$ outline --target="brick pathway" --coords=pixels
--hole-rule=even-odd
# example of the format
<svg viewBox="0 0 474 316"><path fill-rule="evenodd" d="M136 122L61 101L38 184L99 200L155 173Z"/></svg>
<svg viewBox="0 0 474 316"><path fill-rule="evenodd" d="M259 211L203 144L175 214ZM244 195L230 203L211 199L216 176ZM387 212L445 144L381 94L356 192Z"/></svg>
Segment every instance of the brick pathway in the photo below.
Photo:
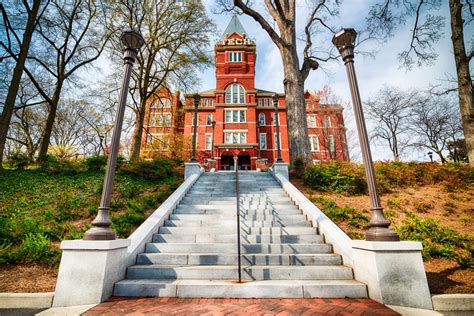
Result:
<svg viewBox="0 0 474 316"><path fill-rule="evenodd" d="M82 315L202 315L250 315L254 316L261 315L399 315L399 314L383 305L368 299L198 299L170 298L124 298L114 297L88 311Z"/></svg>

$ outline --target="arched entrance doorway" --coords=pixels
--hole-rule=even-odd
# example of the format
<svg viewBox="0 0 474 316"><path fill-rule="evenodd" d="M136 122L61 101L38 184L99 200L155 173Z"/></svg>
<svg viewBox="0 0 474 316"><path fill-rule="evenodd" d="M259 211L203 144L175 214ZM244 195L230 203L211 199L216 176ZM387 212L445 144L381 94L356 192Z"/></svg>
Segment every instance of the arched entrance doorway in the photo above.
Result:
<svg viewBox="0 0 474 316"><path fill-rule="evenodd" d="M240 152L238 156L238 166L239 170L250 170L251 168L251 158L249 153L244 151L242 152Z"/></svg>
<svg viewBox="0 0 474 316"><path fill-rule="evenodd" d="M234 168L234 163L233 154L230 152L223 152L221 156L221 170L233 170Z"/></svg>

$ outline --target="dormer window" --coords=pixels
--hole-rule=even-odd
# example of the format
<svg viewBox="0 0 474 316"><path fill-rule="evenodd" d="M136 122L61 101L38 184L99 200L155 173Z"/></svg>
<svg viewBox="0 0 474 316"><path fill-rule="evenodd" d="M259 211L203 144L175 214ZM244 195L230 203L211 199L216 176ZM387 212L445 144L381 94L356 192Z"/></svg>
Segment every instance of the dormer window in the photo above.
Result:
<svg viewBox="0 0 474 316"><path fill-rule="evenodd" d="M245 103L245 91L243 87L239 84L235 83L230 85L226 88L226 102L227 104L236 103Z"/></svg>
<svg viewBox="0 0 474 316"><path fill-rule="evenodd" d="M231 51L233 52L228 52L228 61L231 62L242 62L242 52L235 52Z"/></svg>

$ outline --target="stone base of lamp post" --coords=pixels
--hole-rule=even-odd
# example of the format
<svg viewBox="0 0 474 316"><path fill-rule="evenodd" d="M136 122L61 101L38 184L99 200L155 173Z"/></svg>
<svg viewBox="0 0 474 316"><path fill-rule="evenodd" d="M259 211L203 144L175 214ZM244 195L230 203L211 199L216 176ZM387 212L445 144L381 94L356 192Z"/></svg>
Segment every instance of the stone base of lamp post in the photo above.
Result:
<svg viewBox="0 0 474 316"><path fill-rule="evenodd" d="M207 160L208 164L208 170L211 171L212 171L212 169L216 170L217 166L217 161L214 159L209 159Z"/></svg>
<svg viewBox="0 0 474 316"><path fill-rule="evenodd" d="M284 177L285 179L289 179L289 171L288 164L283 162L275 162L272 166L272 171L274 175L280 175Z"/></svg>
<svg viewBox="0 0 474 316"><path fill-rule="evenodd" d="M194 174L200 174L201 166L198 162L188 162L190 163L185 163L185 171L184 178L185 180L189 177Z"/></svg>
<svg viewBox="0 0 474 316"><path fill-rule="evenodd" d="M352 243L354 274L356 280L367 284L369 297L378 302L384 304L402 306L425 309L433 309L430 293L424 268L421 254L422 246L420 242L410 242L406 241L398 242L375 242L359 240L353 240Z"/></svg>
<svg viewBox="0 0 474 316"><path fill-rule="evenodd" d="M256 169L260 171L268 171L269 167L268 163L268 159L264 158L261 158L256 160Z"/></svg>
<svg viewBox="0 0 474 316"><path fill-rule="evenodd" d="M111 296L113 292L113 288L115 283L125 278L125 274L127 265L127 249L130 244L130 239L121 239L117 240L102 241L68 240L61 243L62 254L53 303L53 307L95 304L103 302Z"/></svg>

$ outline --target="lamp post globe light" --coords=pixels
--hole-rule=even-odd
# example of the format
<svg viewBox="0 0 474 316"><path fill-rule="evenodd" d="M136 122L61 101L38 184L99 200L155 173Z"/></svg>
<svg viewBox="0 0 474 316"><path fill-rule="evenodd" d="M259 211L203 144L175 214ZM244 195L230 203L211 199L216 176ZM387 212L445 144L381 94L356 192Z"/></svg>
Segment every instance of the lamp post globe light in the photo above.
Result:
<svg viewBox="0 0 474 316"><path fill-rule="evenodd" d="M351 28L343 28L333 36L332 41L339 51L346 67L356 121L359 139L366 176L371 204L371 218L368 229L365 236L367 241L399 241L399 237L397 233L389 229L390 223L384 216L383 209L380 202L380 198L377 191L375 174L363 112L360 97L354 66L354 45L357 34L355 30Z"/></svg>
<svg viewBox="0 0 474 316"><path fill-rule="evenodd" d="M124 48L124 77L122 83L118 107L115 120L115 124L112 137L111 149L108 158L101 199L97 217L92 222L92 227L84 235L83 240L112 240L116 239L116 234L111 228L112 221L110 219L109 213L111 197L119 147L125 109L130 79L131 75L131 71L139 50L144 45L144 40L140 33L133 31L124 31L120 38Z"/></svg>
<svg viewBox="0 0 474 316"><path fill-rule="evenodd" d="M194 109L193 128L194 126L193 136L192 143L193 141L192 148L192 156L190 160L190 162L197 162L196 155L196 147L198 118L197 116L198 114L198 109L201 97L197 92L193 97L194 101Z"/></svg>
<svg viewBox="0 0 474 316"><path fill-rule="evenodd" d="M276 138L277 154L277 158L276 162L278 163L282 163L283 162L281 154L281 150L280 141L281 143L280 137L279 126L278 107L278 96L275 92L272 96L275 112L275 120Z"/></svg>

